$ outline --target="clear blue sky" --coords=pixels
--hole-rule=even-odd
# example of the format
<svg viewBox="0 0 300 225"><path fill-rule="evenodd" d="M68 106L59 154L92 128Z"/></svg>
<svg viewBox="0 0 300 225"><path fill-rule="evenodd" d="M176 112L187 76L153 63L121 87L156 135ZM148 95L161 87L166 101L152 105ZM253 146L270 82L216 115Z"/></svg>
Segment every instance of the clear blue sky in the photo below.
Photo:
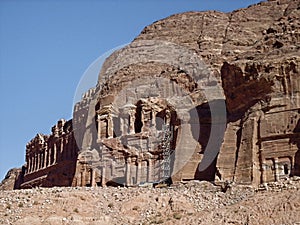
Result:
<svg viewBox="0 0 300 225"><path fill-rule="evenodd" d="M108 50L132 41L141 31L144 27L158 20L179 12L192 11L215 10L226 12L260 2L256 0L236 0L232 1L216 0L205 1L200 0L86 0L0 0L0 85L1 99L0 122L0 180L4 177L9 168L18 167L24 164L25 144L38 133L49 134L52 126L61 118L70 119L72 114L73 97L78 83L84 72L93 61Z"/></svg>

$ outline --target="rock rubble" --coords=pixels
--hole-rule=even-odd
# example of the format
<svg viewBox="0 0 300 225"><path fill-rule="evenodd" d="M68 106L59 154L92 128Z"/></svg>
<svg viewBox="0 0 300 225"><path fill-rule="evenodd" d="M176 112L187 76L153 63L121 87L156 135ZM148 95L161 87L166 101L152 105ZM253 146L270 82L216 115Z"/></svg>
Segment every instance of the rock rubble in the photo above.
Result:
<svg viewBox="0 0 300 225"><path fill-rule="evenodd" d="M300 222L300 179L298 177L280 182L271 183L264 187L255 188L248 186L242 186L231 183L226 190L209 182L192 181L164 188L150 188L134 187L130 188L118 187L103 188L77 187L69 187L39 188L0 192L0 224L47 224L51 225L60 224L173 224L288 224L296 224Z"/></svg>

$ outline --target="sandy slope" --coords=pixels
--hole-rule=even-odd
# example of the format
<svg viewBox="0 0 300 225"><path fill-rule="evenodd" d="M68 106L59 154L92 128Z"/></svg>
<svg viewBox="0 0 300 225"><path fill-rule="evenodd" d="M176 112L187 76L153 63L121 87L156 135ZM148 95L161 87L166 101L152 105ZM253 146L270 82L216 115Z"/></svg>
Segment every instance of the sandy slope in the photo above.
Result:
<svg viewBox="0 0 300 225"><path fill-rule="evenodd" d="M104 224L185 224L261 224L300 224L300 182L294 179L280 183L275 183L269 186L268 190L259 190L249 187L232 185L225 193L219 188L207 182L191 182L168 188L97 188L41 188L0 192L0 224L17 224L21 225L28 224Z"/></svg>

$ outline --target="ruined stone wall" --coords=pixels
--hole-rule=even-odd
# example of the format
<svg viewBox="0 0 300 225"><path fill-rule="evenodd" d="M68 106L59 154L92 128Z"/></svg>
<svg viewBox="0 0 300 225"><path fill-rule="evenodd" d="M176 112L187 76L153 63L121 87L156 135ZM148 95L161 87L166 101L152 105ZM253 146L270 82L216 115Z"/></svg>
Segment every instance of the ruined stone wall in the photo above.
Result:
<svg viewBox="0 0 300 225"><path fill-rule="evenodd" d="M56 125L52 127L52 134L50 135L37 134L35 138L30 141L26 146L26 169L24 173L24 179L21 185L22 188L26 188L36 186L44 186L48 187L55 186L69 186L72 184L75 171L75 167L77 158L78 150L73 134L72 127L72 121L59 120Z"/></svg>

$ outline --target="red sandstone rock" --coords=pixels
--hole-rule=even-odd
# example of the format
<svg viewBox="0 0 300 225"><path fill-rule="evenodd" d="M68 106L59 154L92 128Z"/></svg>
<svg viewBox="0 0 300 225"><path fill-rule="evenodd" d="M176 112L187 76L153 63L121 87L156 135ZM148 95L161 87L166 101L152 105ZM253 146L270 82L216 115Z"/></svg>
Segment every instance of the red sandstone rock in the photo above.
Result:
<svg viewBox="0 0 300 225"><path fill-rule="evenodd" d="M299 43L300 39L299 8L299 0L276 0L261 3L229 13L211 11L205 12L189 12L171 16L146 27L130 45L112 54L105 62L99 76L99 81L96 88L90 90L74 108L74 118L66 123L62 120L54 127L50 136L39 135L27 145L26 157L27 165L21 187L42 186L89 186L115 184L131 186L146 182L157 182L171 176L173 182L194 179L256 185L282 179L289 176L300 175L300 113ZM167 152L172 155L168 162Z"/></svg>

